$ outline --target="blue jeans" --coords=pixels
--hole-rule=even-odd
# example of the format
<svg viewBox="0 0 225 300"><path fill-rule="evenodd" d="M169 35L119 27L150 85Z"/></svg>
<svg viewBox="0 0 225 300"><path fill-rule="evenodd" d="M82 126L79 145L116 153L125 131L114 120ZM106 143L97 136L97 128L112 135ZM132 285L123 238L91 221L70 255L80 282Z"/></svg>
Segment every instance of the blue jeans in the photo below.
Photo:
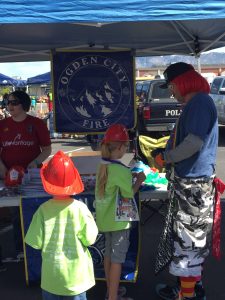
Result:
<svg viewBox="0 0 225 300"><path fill-rule="evenodd" d="M42 290L42 299L45 300L87 300L86 296L86 292L80 293L82 294L71 296L62 296L53 294L48 292L44 290Z"/></svg>

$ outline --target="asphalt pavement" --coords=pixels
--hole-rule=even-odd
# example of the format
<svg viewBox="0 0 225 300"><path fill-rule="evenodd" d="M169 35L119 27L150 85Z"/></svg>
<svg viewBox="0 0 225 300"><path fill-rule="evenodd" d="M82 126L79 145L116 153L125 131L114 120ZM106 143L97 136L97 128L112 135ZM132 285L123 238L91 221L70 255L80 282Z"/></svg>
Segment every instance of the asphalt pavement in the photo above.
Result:
<svg viewBox="0 0 225 300"><path fill-rule="evenodd" d="M127 295L136 300L159 300L155 293L155 287L157 283L167 282L171 284L175 283L175 279L169 275L167 271L164 271L155 277L154 272L154 265L160 233L162 229L164 219L162 214L155 213L151 217L148 222L140 226L141 238L141 245L139 263L139 269L138 278L136 283L129 283L125 284L127 288ZM39 286L26 286L25 280L24 265L22 261L18 263L6 263L7 271L0 273L0 300L41 300L41 294ZM225 300L225 288L224 284L225 274L225 198L223 194L222 201L222 214L221 237L222 258L221 261L217 261L210 255L207 259L205 264L203 281L206 289L207 300ZM91 148L84 138L73 138L75 139L52 140L53 154L57 152L59 149L72 154L78 157L83 155L83 152L91 152ZM225 181L225 126L220 128L220 137L217 161L217 175ZM3 256L7 256L12 254L12 228L9 226L0 232L0 243L3 248ZM105 282L97 282L95 287L88 291L88 300L103 300L105 295ZM142 209L141 218L147 218L152 212L146 207ZM124 159L126 163L132 158L133 154L129 152ZM157 208L161 203L158 201L154 201L153 205ZM164 212L165 206L161 212Z"/></svg>

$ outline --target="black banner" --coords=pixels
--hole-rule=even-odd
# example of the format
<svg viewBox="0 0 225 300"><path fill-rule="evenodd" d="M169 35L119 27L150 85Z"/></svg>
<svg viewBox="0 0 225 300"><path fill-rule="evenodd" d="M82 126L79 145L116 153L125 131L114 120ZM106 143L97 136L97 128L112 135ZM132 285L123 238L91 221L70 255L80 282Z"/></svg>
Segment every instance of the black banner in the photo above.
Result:
<svg viewBox="0 0 225 300"><path fill-rule="evenodd" d="M53 70L55 122L57 132L97 133L104 132L111 124L120 123L125 125L129 130L135 126L135 108L134 85L134 60L131 51L89 51L85 52L56 52L52 54Z"/></svg>

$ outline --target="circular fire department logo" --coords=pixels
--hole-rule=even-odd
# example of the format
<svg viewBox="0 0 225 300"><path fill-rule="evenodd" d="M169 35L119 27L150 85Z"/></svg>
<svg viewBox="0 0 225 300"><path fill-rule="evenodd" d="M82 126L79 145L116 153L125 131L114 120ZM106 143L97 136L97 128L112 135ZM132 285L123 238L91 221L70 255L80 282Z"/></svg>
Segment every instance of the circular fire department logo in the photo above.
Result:
<svg viewBox="0 0 225 300"><path fill-rule="evenodd" d="M112 123L119 123L120 120L126 112L128 107L133 99L132 99L131 83L123 67L114 59L101 55L90 54L78 58L67 66L60 75L57 85L57 100L67 119L71 122L86 130L100 131L105 129Z"/></svg>

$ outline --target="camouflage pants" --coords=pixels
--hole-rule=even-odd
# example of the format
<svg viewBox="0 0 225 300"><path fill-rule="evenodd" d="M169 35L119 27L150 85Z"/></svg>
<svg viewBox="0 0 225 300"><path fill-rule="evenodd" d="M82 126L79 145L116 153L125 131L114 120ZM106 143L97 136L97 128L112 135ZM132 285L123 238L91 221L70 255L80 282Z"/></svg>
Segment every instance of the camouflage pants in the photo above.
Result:
<svg viewBox="0 0 225 300"><path fill-rule="evenodd" d="M202 265L209 252L213 219L215 189L213 183L214 176L210 178L187 179L175 177L172 184L172 192L175 205L173 213L174 245L174 252L172 260L170 264L170 273L176 276L182 276L186 277L191 276L201 276Z"/></svg>

